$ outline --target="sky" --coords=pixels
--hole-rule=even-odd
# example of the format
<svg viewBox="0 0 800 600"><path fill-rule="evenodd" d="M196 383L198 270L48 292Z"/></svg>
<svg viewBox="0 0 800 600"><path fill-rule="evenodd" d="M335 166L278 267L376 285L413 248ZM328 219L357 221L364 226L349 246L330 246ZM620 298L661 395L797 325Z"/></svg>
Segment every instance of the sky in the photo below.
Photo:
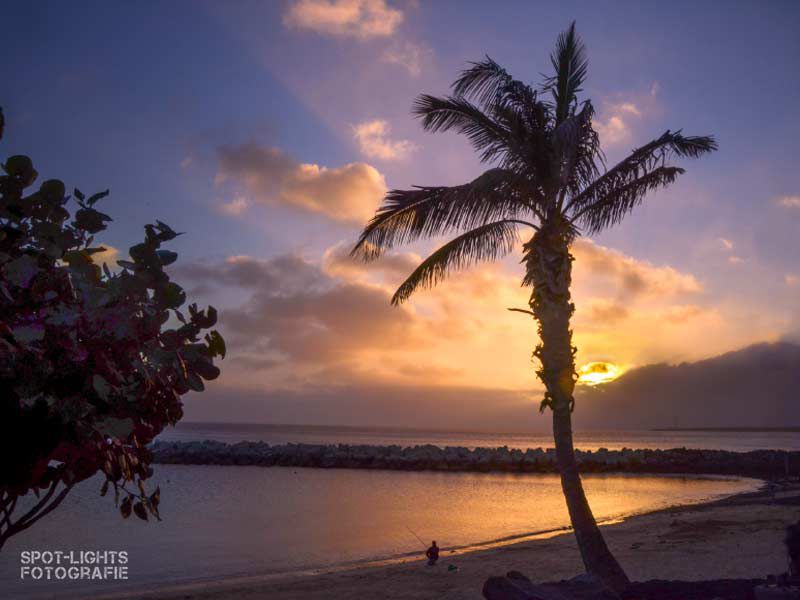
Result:
<svg viewBox="0 0 800 600"><path fill-rule="evenodd" d="M536 410L541 395L530 353L537 342L533 320L506 308L526 306L529 290L521 287L519 256L470 269L398 308L389 306L392 291L441 239L402 248L371 264L353 262L346 253L388 189L465 183L485 171L465 140L450 134L425 134L409 109L419 93L445 94L462 67L489 54L520 80L539 85L557 35L574 19L589 51L590 70L584 93L598 109L595 124L610 165L668 129L717 137L719 152L681 165L688 170L671 188L652 195L618 227L574 245L574 326L578 364L605 360L626 368L703 359L762 341L797 340L800 329L800 173L796 167L800 149L800 6L794 2L699 2L457 2L414 0L299 0L221 3L190 1L4 3L0 98L8 122L1 155L29 153L43 178L57 177L87 193L111 188L103 209L115 218L101 242L109 247L108 260L120 258L143 236L142 225L158 219L185 233L171 247L182 255L170 272L196 302L216 305L229 349L221 377L204 393L186 398L186 420L520 429L507 415L529 412L532 429L548 425Z"/></svg>

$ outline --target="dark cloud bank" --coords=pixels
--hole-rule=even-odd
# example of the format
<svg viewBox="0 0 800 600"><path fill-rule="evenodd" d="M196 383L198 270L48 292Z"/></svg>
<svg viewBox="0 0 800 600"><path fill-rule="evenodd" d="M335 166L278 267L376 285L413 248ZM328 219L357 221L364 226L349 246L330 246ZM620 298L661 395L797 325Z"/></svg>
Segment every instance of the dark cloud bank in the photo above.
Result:
<svg viewBox="0 0 800 600"><path fill-rule="evenodd" d="M575 417L578 426L601 428L731 427L775 427L800 426L800 345L782 342L755 345L706 360L672 366L663 364L651 365L632 370L617 380L598 388L583 391L578 396Z"/></svg>

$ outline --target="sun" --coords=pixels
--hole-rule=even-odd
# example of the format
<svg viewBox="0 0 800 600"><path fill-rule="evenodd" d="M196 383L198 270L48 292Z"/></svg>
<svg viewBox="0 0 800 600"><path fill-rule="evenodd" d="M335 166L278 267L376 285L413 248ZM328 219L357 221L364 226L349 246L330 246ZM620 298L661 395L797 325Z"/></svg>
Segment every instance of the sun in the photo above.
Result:
<svg viewBox="0 0 800 600"><path fill-rule="evenodd" d="M577 372L579 376L577 382L584 385L594 386L610 382L618 378L623 372L622 367L613 363L605 362L590 362L580 367Z"/></svg>

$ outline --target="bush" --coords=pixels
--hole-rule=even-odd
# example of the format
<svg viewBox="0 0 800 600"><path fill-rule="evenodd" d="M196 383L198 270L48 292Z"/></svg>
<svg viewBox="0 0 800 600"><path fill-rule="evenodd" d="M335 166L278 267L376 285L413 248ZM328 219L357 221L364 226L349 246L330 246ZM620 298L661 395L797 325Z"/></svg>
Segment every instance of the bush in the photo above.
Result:
<svg viewBox="0 0 800 600"><path fill-rule="evenodd" d="M26 195L38 177L30 157L18 155L6 159L0 179L0 456L0 545L53 510L76 484L100 471L107 477L100 494L112 488L122 516L158 517L159 489L147 494L143 483L152 473L147 445L169 424L174 424L183 416L180 397L190 391L203 392L204 382L220 375L213 358L225 356L225 341L213 327L218 319L214 307L202 310L192 303L184 313L185 293L164 271L178 256L161 246L179 235L161 221L145 226L145 240L129 249L129 260L119 260L113 271L94 260L105 248L94 245L95 236L104 231L111 218L96 208L109 191L87 197L76 189L71 199L61 181L50 179ZM17 500L31 491L37 497L22 515ZM0 137L4 126L0 111Z"/></svg>

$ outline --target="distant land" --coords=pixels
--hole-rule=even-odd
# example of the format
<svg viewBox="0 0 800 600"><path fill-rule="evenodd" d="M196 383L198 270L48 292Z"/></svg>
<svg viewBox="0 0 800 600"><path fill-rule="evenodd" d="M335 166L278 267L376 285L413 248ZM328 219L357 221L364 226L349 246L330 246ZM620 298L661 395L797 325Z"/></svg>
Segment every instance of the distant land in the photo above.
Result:
<svg viewBox="0 0 800 600"><path fill-rule="evenodd" d="M757 433L780 432L800 432L800 427L684 427L680 428L652 428L651 431L666 432L691 432L695 431L700 432L744 432Z"/></svg>
<svg viewBox="0 0 800 600"><path fill-rule="evenodd" d="M580 387L576 395L575 421L579 427L618 429L640 429L718 431L800 431L796 423L800 423L800 345L786 342L758 344L701 361L676 365L656 364L632 369L613 382L594 388Z"/></svg>

